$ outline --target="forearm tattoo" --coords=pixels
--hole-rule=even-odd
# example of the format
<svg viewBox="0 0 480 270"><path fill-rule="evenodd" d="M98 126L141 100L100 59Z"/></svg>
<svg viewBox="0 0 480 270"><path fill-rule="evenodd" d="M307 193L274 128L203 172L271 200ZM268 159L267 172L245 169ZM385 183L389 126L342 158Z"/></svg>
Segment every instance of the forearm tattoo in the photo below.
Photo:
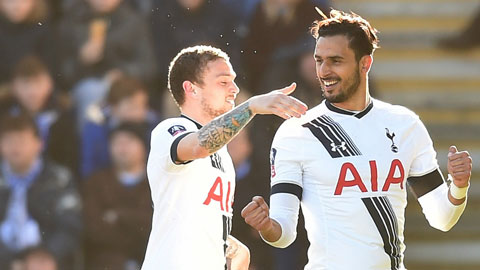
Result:
<svg viewBox="0 0 480 270"><path fill-rule="evenodd" d="M225 114L216 118L199 130L198 135L200 146L206 148L209 152L214 153L225 145L237 134L243 129L248 122L252 119L254 115L249 107L249 103L245 102L240 106Z"/></svg>

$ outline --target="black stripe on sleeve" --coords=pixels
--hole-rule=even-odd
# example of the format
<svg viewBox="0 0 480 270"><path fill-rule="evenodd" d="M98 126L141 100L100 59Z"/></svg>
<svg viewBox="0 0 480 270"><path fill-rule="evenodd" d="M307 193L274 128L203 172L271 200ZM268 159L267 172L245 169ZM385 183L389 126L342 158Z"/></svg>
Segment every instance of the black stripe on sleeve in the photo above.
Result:
<svg viewBox="0 0 480 270"><path fill-rule="evenodd" d="M435 189L444 183L444 179L439 169L432 172L422 176L414 177L409 177L407 180L410 189L417 199L421 197L427 193Z"/></svg>
<svg viewBox="0 0 480 270"><path fill-rule="evenodd" d="M301 201L302 197L302 193L303 191L302 187L296 184L288 183L280 183L272 186L271 191L271 195L278 193L288 193L294 195Z"/></svg>
<svg viewBox="0 0 480 270"><path fill-rule="evenodd" d="M173 142L170 149L170 156L172 160L173 163L179 165L184 165L189 163L192 161L180 162L178 160L177 151L178 145L181 139L182 139L189 134L194 132L186 132L186 133L179 135Z"/></svg>

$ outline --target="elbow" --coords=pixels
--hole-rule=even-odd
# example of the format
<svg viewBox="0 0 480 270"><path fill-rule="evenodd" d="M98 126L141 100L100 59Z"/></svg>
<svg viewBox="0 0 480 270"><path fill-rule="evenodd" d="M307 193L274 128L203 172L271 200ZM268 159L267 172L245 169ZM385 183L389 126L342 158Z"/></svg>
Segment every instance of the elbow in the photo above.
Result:
<svg viewBox="0 0 480 270"><path fill-rule="evenodd" d="M440 224L430 223L430 226L434 228L443 232L447 232L456 224L452 223L444 224Z"/></svg>

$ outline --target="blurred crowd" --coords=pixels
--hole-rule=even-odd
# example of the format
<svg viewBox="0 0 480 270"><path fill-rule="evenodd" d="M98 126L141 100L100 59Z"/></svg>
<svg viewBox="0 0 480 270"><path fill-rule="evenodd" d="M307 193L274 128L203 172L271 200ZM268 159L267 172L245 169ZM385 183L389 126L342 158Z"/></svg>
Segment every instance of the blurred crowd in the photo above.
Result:
<svg viewBox="0 0 480 270"><path fill-rule="evenodd" d="M145 168L151 130L163 119L180 114L165 88L169 62L184 47L201 44L217 46L229 54L238 76L237 83L242 90L240 100L297 82L296 96L311 107L322 101L312 57L315 40L307 33L311 23L319 17L314 7L329 11L329 2L325 0L17 0L0 0L0 269L23 270L129 270L138 269L142 262L151 225L152 206ZM258 234L250 229L240 217L240 211L255 194L269 198L269 147L281 119L273 116L259 116L246 131L241 133L229 146L237 174L237 189L235 197L233 234L249 246L252 252L251 269L303 269L306 259L307 240L303 230L291 248L277 250L262 242Z"/></svg>

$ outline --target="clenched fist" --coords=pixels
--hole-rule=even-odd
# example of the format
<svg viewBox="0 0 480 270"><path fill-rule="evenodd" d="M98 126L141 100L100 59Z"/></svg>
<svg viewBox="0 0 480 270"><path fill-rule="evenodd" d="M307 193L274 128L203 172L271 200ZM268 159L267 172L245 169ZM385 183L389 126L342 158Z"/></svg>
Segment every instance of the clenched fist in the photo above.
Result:
<svg viewBox="0 0 480 270"><path fill-rule="evenodd" d="M279 224L274 220L270 218L269 213L269 208L262 196L255 196L249 204L242 210L241 215L245 220L245 222L256 230L260 232L264 239L270 242L275 242L280 238L281 234L281 228Z"/></svg>
<svg viewBox="0 0 480 270"><path fill-rule="evenodd" d="M472 159L467 151L463 151L459 152L455 146L451 146L449 150L448 157L448 164L447 162L448 173L453 177L453 182L456 186L460 188L468 186L468 183L470 179L472 170Z"/></svg>
<svg viewBox="0 0 480 270"><path fill-rule="evenodd" d="M448 157L447 167L448 171L452 178L452 184L461 189L468 187L471 175L472 169L472 159L467 151L463 151L459 152L455 146L451 146L449 150ZM466 198L456 198L459 196L452 196L456 193L452 193L452 187L451 185L449 195L449 199L453 204L458 205L464 202ZM466 191L461 192L463 195Z"/></svg>

